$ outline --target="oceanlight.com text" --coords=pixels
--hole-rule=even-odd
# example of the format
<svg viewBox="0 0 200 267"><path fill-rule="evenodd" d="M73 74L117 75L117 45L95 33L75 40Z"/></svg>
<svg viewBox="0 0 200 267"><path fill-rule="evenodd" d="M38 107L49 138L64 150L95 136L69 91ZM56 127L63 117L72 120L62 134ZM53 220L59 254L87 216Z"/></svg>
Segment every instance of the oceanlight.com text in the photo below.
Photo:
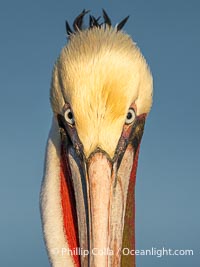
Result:
<svg viewBox="0 0 200 267"><path fill-rule="evenodd" d="M153 256L159 258L167 256L191 256L195 255L193 249L178 249L164 248L166 247L159 248L153 247L149 249L140 249L132 250L128 248L118 249L115 253L127 256L129 255L140 256ZM55 255L61 256L70 255L77 255L82 256L84 257L90 255L88 254L95 255L106 255L110 256L114 255L114 251L112 249L106 248L94 248L89 251L89 250L78 247L78 248L71 249L67 248L53 248L51 252Z"/></svg>

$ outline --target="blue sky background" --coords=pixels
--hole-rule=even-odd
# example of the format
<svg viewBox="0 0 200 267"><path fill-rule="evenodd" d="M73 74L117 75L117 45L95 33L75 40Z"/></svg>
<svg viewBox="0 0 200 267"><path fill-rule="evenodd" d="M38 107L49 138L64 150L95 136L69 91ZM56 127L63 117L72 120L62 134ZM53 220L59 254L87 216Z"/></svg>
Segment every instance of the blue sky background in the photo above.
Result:
<svg viewBox="0 0 200 267"><path fill-rule="evenodd" d="M200 72L199 64L200 60L200 2L196 0L187 1L177 0L161 1L157 0L113 1L77 1L27 0L9 1L1 0L0 11L0 109L1 127L0 152L0 266L5 267L18 266L22 267L49 266L42 235L39 208L39 194L42 177L45 146L52 115L49 102L49 92L52 67L61 49L66 44L65 33L65 18L72 22L75 16L84 8L91 9L95 15L100 14L102 6L106 9L115 24L130 13L131 17L125 29L139 45L151 68L154 78L154 101L153 108L147 122L142 144L139 163L136 192L137 196L137 223L136 227L137 249L151 248L194 249L195 256L181 257L167 257L159 258L148 256L137 256L137 267L198 267L200 262L200 214L199 210L200 196L200 125L199 121L200 113L200 88L199 84Z"/></svg>

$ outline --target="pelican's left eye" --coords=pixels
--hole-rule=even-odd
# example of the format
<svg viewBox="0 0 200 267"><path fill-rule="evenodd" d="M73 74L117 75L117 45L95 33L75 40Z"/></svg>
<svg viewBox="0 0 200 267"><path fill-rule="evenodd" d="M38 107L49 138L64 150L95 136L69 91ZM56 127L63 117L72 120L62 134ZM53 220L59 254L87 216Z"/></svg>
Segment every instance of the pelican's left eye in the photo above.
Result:
<svg viewBox="0 0 200 267"><path fill-rule="evenodd" d="M66 122L72 125L75 123L73 114L71 109L69 107L64 113L64 115Z"/></svg>
<svg viewBox="0 0 200 267"><path fill-rule="evenodd" d="M127 124L131 124L135 119L136 115L134 109L132 108L131 107L128 111L126 118L125 124L126 123Z"/></svg>

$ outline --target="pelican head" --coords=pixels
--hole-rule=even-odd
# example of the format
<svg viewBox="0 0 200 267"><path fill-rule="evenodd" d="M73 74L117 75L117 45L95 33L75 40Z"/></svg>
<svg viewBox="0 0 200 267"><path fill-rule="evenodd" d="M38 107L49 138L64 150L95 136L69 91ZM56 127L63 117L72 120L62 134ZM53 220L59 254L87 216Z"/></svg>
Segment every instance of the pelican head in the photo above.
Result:
<svg viewBox="0 0 200 267"><path fill-rule="evenodd" d="M134 255L123 255L123 248L134 250L135 246L135 231L134 226L135 208L134 195L136 171L140 144L143 133L146 116L150 110L152 102L152 77L146 62L139 49L130 37L120 30L126 20L112 28L108 15L103 11L105 23L101 24L94 17L90 16L90 27L82 30L82 19L87 11L83 11L76 19L74 23L74 33L67 22L67 31L69 35L69 41L62 51L55 64L52 77L50 97L53 114L53 120L47 146L46 163L41 202L44 235L49 256L52 266L58 267L85 266L96 267L119 266L135 266L135 260Z"/></svg>

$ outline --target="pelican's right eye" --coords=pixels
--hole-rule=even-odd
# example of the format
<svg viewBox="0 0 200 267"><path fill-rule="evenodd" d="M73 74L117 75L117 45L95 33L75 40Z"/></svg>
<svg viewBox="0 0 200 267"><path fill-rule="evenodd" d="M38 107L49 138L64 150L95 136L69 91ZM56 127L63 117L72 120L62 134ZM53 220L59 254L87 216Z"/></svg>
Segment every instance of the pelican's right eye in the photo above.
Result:
<svg viewBox="0 0 200 267"><path fill-rule="evenodd" d="M64 113L64 117L65 119L68 124L74 125L75 121L74 120L74 116L72 111L69 107Z"/></svg>

